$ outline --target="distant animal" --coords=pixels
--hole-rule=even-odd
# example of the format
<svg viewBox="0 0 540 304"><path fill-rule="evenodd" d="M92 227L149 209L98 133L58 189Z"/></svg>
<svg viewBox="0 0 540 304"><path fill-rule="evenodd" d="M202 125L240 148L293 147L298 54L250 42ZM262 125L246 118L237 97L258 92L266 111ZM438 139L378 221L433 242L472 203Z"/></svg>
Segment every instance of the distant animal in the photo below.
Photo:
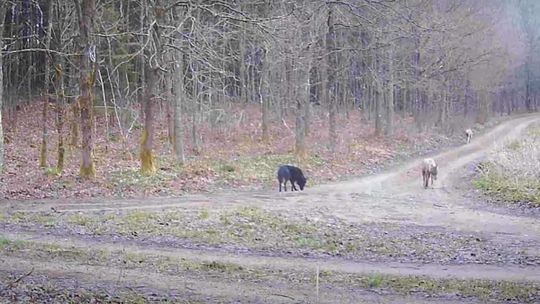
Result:
<svg viewBox="0 0 540 304"><path fill-rule="evenodd" d="M470 143L471 139L472 139L473 133L472 129L468 128L470 129L467 129L465 130L466 140L467 143Z"/></svg>
<svg viewBox="0 0 540 304"><path fill-rule="evenodd" d="M437 180L438 167L434 159L430 158L427 158L423 160L422 168L422 172L423 182L425 188L428 188L429 184L430 179L431 181L431 186L433 186L433 181Z"/></svg>
<svg viewBox="0 0 540 304"><path fill-rule="evenodd" d="M277 178L279 183L279 192L281 192L282 186L283 183L284 191L288 191L287 190L286 184L289 180L291 184L291 191L298 191L295 185L296 182L302 191L305 186L307 180L304 176L302 170L297 167L289 165L283 165L278 168L277 174Z"/></svg>

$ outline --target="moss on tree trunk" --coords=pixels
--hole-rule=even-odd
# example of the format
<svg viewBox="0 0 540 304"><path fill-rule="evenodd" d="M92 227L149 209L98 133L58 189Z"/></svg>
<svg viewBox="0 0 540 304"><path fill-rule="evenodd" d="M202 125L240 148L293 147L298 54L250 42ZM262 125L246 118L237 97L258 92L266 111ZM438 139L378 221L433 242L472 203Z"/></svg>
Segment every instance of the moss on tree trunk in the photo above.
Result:
<svg viewBox="0 0 540 304"><path fill-rule="evenodd" d="M153 175L156 171L155 161L153 151L154 134L153 117L154 91L156 86L157 70L148 67L147 73L146 100L144 107L145 121L144 119L145 124L141 139L140 159L141 161L141 172L146 175Z"/></svg>
<svg viewBox="0 0 540 304"><path fill-rule="evenodd" d="M141 172L146 175L152 175L156 173L155 158L153 152L149 143L150 139L149 138L149 134L147 129L144 129L143 132L141 142L141 150L140 154L141 166Z"/></svg>

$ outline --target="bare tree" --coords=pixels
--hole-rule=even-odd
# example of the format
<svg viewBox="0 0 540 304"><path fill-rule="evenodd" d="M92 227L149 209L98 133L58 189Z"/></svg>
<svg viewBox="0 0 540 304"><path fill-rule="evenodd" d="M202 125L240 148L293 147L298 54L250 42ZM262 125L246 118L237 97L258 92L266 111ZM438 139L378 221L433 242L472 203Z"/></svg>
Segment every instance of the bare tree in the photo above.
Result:
<svg viewBox="0 0 540 304"><path fill-rule="evenodd" d="M80 117L82 136L82 146L81 148L82 160L80 168L80 175L84 178L95 177L95 169L93 159L93 146L92 129L93 107L94 98L93 89L96 77L96 47L92 42L91 34L96 10L95 0L82 0L82 2L77 2L77 9L79 20L80 39L79 44L80 55L79 60L79 75L80 95L78 99L78 103L80 108Z"/></svg>
<svg viewBox="0 0 540 304"><path fill-rule="evenodd" d="M5 29L5 13L7 9L7 2L0 4L0 62L0 172L1 174L5 165L4 150L5 152L4 143L4 136L2 120L3 96L4 96L3 91L4 73L2 68L3 64L3 57L2 50L4 49L3 36Z"/></svg>
<svg viewBox="0 0 540 304"><path fill-rule="evenodd" d="M39 165L41 169L47 166L47 140L48 136L47 131L47 115L49 104L49 90L50 76L51 58L52 54L46 54L44 87L42 91L43 110L42 111L42 140L40 152ZM46 51L50 48L52 33L53 21L53 2L51 1L48 5L48 9L47 30L45 40L44 42Z"/></svg>

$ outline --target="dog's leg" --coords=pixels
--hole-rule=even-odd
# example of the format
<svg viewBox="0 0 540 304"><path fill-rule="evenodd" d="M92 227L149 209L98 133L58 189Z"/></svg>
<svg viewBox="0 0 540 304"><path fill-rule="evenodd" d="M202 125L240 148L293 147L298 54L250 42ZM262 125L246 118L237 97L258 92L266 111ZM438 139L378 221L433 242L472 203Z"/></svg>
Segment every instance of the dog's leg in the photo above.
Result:
<svg viewBox="0 0 540 304"><path fill-rule="evenodd" d="M297 191L297 187L296 189L295 184L293 180L291 179L290 181L291 185L291 191Z"/></svg>

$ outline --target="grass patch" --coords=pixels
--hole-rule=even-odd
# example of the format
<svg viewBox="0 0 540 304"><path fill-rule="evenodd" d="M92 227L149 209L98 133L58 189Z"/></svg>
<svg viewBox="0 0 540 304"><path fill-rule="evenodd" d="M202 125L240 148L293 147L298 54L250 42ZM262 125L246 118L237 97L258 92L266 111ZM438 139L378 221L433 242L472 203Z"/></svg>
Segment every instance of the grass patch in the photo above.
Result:
<svg viewBox="0 0 540 304"><path fill-rule="evenodd" d="M213 261L209 262L204 262L199 265L201 265L201 269L206 270L224 272L229 272L242 271L243 267L239 265L232 263L225 263L216 261Z"/></svg>
<svg viewBox="0 0 540 304"><path fill-rule="evenodd" d="M242 157L233 161L226 161L222 160L213 162L211 165L217 173L218 171L220 176L226 180L231 181L255 182L267 184L273 182L276 178L276 171L279 165L286 164L298 164L307 171L311 168L316 168L324 166L325 163L323 159L314 155L308 156L306 159L300 160L293 154L274 154L272 155L262 155L254 157Z"/></svg>
<svg viewBox="0 0 540 304"><path fill-rule="evenodd" d="M506 149L507 149L511 150L516 151L522 148L522 146L521 142L516 140L511 142L506 145Z"/></svg>
<svg viewBox="0 0 540 304"><path fill-rule="evenodd" d="M158 188L166 188L169 182L175 179L178 175L175 170L159 170L153 175L146 175L141 173L139 169L126 169L124 170L119 170L111 172L108 182L109 186L115 193L122 194L123 191L128 191L136 189L138 190L142 190Z"/></svg>
<svg viewBox="0 0 540 304"><path fill-rule="evenodd" d="M47 176L59 176L61 172L55 167L47 167L43 169L43 173Z"/></svg>
<svg viewBox="0 0 540 304"><path fill-rule="evenodd" d="M93 250L90 252L81 248L70 246L63 246L59 244L38 243L36 242L21 240L10 240L6 238L0 237L0 252L7 255L14 255L18 257L22 256L28 256L33 259L35 258L48 260L53 259L59 259L65 261L71 261L88 262L100 260L106 256L104 250Z"/></svg>
<svg viewBox="0 0 540 304"><path fill-rule="evenodd" d="M523 202L532 204L532 206L540 207L540 134L540 127L533 127L528 130L527 137L509 143L492 153L485 162L479 165L479 173L472 183L475 188L480 189L486 194L498 200L513 202Z"/></svg>
<svg viewBox="0 0 540 304"><path fill-rule="evenodd" d="M449 279L438 279L416 276L399 276L375 274L365 276L351 276L347 278L352 282L359 285L366 289L377 289L382 290L389 289L396 293L408 295L418 293L425 294L433 297L450 294L454 294L464 298L470 297L479 299L483 301L489 300L508 301L513 301L521 303L533 303L539 290L539 286L532 283L521 283L505 281L471 280Z"/></svg>
<svg viewBox="0 0 540 304"><path fill-rule="evenodd" d="M474 187L481 190L488 195L498 200L510 202L529 202L536 206L540 207L540 180L536 180L516 177L511 177L501 172L499 172L493 169L494 164L484 165L484 169L476 179L474 179L472 183Z"/></svg>
<svg viewBox="0 0 540 304"><path fill-rule="evenodd" d="M208 219L210 215L209 214L208 210L204 209L199 212L199 216L198 216L200 220L204 220Z"/></svg>
<svg viewBox="0 0 540 304"><path fill-rule="evenodd" d="M20 224L25 226L27 225L38 224L43 226L47 228L55 227L58 222L58 217L47 213L43 213L25 212L18 211L11 214L6 214L4 217L0 218L0 222L9 223Z"/></svg>
<svg viewBox="0 0 540 304"><path fill-rule="evenodd" d="M86 216L81 214L72 214L68 216L67 221L69 224L87 227L94 223L94 222L90 216Z"/></svg>
<svg viewBox="0 0 540 304"><path fill-rule="evenodd" d="M11 244L11 240L8 239L2 236L0 236L0 247L5 247Z"/></svg>
<svg viewBox="0 0 540 304"><path fill-rule="evenodd" d="M112 223L113 227L117 228L116 232L122 235L135 234L144 233L142 234L151 233L155 233L159 231L160 226L155 222L158 216L155 212L137 211L132 211L122 216L117 216Z"/></svg>

